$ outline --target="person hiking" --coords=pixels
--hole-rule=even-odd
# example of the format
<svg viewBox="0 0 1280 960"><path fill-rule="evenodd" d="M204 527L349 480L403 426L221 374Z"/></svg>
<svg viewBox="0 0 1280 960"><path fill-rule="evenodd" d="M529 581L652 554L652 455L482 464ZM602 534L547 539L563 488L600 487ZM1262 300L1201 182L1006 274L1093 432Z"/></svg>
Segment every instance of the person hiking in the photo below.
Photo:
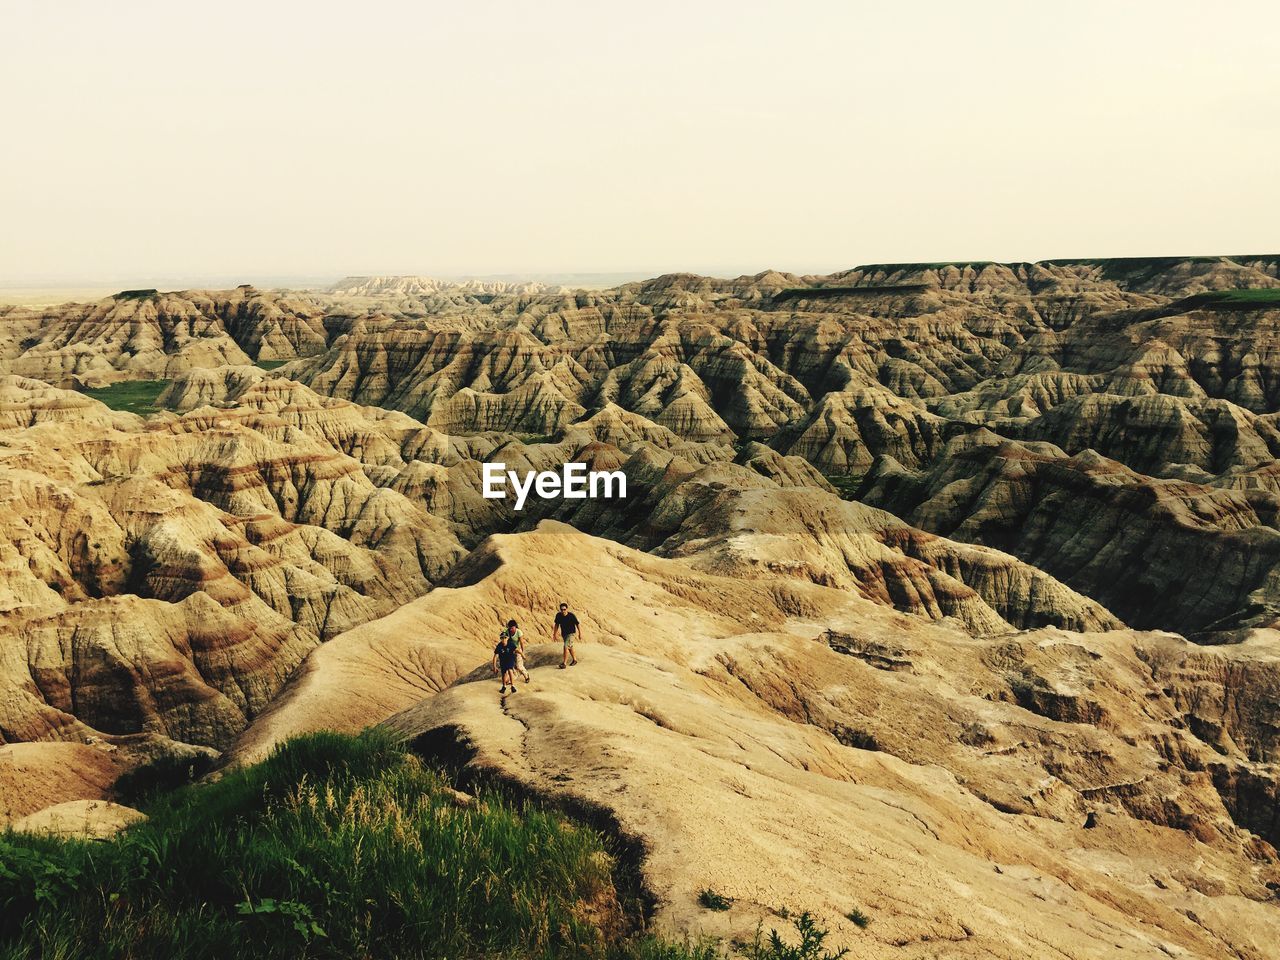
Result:
<svg viewBox="0 0 1280 960"><path fill-rule="evenodd" d="M507 631L509 632L513 631L517 643L515 672L521 675L527 684L530 680L530 675L525 664L525 646L523 636L515 621L509 621Z"/></svg>
<svg viewBox="0 0 1280 960"><path fill-rule="evenodd" d="M575 614L570 611L568 602L562 602L555 618L552 634L553 643L559 634L563 641L563 654L560 669L564 669L568 666L576 665L577 661L574 646L575 639L581 636L581 625Z"/></svg>
<svg viewBox="0 0 1280 960"><path fill-rule="evenodd" d="M500 692L507 693L510 686L510 692L516 692L515 677L518 667L520 650L522 645L522 637L515 620L509 620L506 628L501 632L493 654L492 668L496 671L501 670L501 683Z"/></svg>

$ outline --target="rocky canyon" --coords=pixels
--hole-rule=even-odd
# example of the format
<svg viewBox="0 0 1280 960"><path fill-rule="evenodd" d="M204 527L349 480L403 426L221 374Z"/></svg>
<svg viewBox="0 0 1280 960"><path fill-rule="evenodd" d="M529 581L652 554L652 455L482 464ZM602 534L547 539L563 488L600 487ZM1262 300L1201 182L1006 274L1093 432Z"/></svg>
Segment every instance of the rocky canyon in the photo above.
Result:
<svg viewBox="0 0 1280 960"><path fill-rule="evenodd" d="M175 765L206 778L258 759L298 732L383 727L429 758L591 817L632 849L651 924L668 935L741 940L771 918L811 911L855 957L1275 958L1280 932L1280 256L1255 256L871 265L827 275L665 276L599 290L513 282L350 276L326 289L129 290L95 302L0 311L0 816L15 827L67 804L106 803L127 821L130 782ZM569 462L626 476L626 498L484 497L484 463L555 472ZM533 680L503 699L488 671L494 641L509 617L521 621ZM581 666L562 672L550 622L562 600L582 619ZM734 908L708 911L698 894L714 886Z"/></svg>

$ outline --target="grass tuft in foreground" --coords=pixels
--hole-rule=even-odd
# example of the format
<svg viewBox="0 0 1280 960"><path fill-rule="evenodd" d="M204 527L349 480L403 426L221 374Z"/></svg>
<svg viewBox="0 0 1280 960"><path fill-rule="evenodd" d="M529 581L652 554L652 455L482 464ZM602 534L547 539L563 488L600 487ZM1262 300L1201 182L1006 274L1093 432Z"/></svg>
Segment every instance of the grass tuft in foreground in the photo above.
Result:
<svg viewBox="0 0 1280 960"><path fill-rule="evenodd" d="M866 928L871 922L870 916L860 909L855 907L846 914L848 919L860 928Z"/></svg>
<svg viewBox="0 0 1280 960"><path fill-rule="evenodd" d="M160 395L169 385L171 381L167 379L123 381L99 388L82 388L81 392L103 403L112 409L125 411L145 416L156 411L155 403Z"/></svg>
<svg viewBox="0 0 1280 960"><path fill-rule="evenodd" d="M757 927L756 935L753 943L746 945L745 953L749 960L844 960L850 952L848 947L833 951L826 949L825 944L830 931L820 926L809 912L805 911L793 921L796 943L789 943L773 928L767 938L762 935L762 927Z"/></svg>
<svg viewBox="0 0 1280 960"><path fill-rule="evenodd" d="M732 898L723 895L714 890L708 888L701 891L698 898L699 903L705 908L715 911L726 911L730 909L733 902Z"/></svg>
<svg viewBox="0 0 1280 960"><path fill-rule="evenodd" d="M228 773L217 782L187 786L154 802L147 819L104 843L0 833L0 958L200 958L599 957L614 960L711 960L718 952L710 945L674 945L653 938L627 941L613 881L613 862L601 835L550 810L490 793L464 803L441 776L382 733L368 732L357 737L315 733L286 743L260 764Z"/></svg>

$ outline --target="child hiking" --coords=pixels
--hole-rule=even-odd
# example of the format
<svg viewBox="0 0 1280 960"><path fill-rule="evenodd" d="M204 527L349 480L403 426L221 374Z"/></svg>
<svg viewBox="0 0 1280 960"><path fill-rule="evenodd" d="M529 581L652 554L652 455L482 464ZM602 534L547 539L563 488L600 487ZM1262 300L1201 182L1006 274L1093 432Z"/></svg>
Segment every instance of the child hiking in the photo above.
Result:
<svg viewBox="0 0 1280 960"><path fill-rule="evenodd" d="M523 664L523 637L515 620L509 620L505 629L500 632L498 642L494 650L492 666L495 671L501 670L501 681L500 692L516 692L515 676L518 672L524 677L526 684L529 680L529 675Z"/></svg>

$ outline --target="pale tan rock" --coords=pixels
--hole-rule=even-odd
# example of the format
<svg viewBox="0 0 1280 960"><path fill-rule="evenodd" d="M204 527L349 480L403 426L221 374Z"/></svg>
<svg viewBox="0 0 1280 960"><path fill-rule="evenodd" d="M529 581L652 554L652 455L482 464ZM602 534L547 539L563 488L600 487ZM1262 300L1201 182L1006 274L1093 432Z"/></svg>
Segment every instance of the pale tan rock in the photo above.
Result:
<svg viewBox="0 0 1280 960"><path fill-rule="evenodd" d="M107 801L97 800L72 800L42 809L12 822L8 828L18 832L48 834L64 838L107 839L129 826L147 818L140 811Z"/></svg>
<svg viewBox="0 0 1280 960"><path fill-rule="evenodd" d="M48 807L72 800L102 800L107 798L114 782L127 768L127 763L114 745L103 742L93 743L65 742L22 742L0 745L0 797L5 805L0 808L0 826Z"/></svg>
<svg viewBox="0 0 1280 960"><path fill-rule="evenodd" d="M948 957L1105 956L1119 947L1128 956L1216 956L1224 943L1244 957L1263 958L1280 927L1266 885L1280 875L1274 847L1234 821L1242 815L1225 773L1222 793L1201 764L1221 763L1239 778L1263 771L1248 755L1267 741L1263 727L1227 720L1233 737L1224 754L1185 731L1183 703L1237 670L1274 684L1280 665L1273 642L1259 636L1251 647L1199 649L1171 635L1042 631L978 639L950 624L930 625L829 586L701 572L689 560L660 559L546 523L535 532L493 538L461 565L445 587L319 648L274 708L253 724L231 755L250 761L298 729L359 729L401 707L389 724L427 752L573 806L600 811L641 846L643 879L657 897L659 930L749 937L757 921L785 928L772 910L814 910L839 943L872 957L945 943ZM533 681L502 699L486 666L497 625L516 616L529 639ZM578 666L558 671L559 648L542 642L559 599L568 599L584 622ZM700 909L696 896L706 886L736 899L727 916ZM844 918L855 906L873 918L863 931ZM1176 670L1178 693L1159 691Z"/></svg>

